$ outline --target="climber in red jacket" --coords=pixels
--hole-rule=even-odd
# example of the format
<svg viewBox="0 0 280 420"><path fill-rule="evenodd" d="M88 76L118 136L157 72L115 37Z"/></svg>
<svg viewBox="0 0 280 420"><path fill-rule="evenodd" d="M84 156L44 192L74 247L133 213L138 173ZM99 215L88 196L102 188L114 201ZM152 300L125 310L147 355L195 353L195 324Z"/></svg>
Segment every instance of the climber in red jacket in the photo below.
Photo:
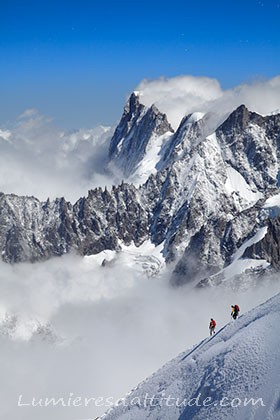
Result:
<svg viewBox="0 0 280 420"><path fill-rule="evenodd" d="M216 321L212 318L211 318L209 326L210 334L211 337L214 333L215 334Z"/></svg>

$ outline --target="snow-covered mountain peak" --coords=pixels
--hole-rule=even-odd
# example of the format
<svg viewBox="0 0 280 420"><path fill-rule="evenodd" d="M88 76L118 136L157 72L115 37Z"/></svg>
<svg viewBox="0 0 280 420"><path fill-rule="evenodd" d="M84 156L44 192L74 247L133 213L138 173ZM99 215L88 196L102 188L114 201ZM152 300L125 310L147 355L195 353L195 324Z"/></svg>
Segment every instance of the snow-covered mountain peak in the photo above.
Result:
<svg viewBox="0 0 280 420"><path fill-rule="evenodd" d="M264 117L256 113L249 111L243 104L233 112L221 126L217 129L216 133L222 148L224 157L227 163L237 170L251 187L256 190L267 191L267 187L271 188L277 185L279 154L279 146L278 146L280 126L280 116L278 115Z"/></svg>
<svg viewBox="0 0 280 420"><path fill-rule="evenodd" d="M137 92L133 92L128 99L124 108L124 114L131 114L129 115L135 114L137 113L139 109L143 109L145 106L142 104L140 102L139 96Z"/></svg>
<svg viewBox="0 0 280 420"><path fill-rule="evenodd" d="M227 131L227 129L231 129L234 128L239 130L243 130L246 127L249 120L250 112L246 107L243 103L233 111L224 122L221 126L222 131Z"/></svg>
<svg viewBox="0 0 280 420"><path fill-rule="evenodd" d="M139 246L148 239L155 245L161 245L166 262L176 265L174 285L192 281L197 282L221 272L232 262L232 255L261 229L267 226L267 233L260 243L250 244L250 249L245 251L250 254L255 266L257 258L276 267L280 266L280 247L273 233L280 231L276 218L271 224L264 216L262 202L279 192L280 149L279 145L280 115L262 116L250 111L242 104L222 122L215 114L196 112L185 116L174 134L165 114L161 113L155 105L148 107L142 104L138 94L134 92L127 102L120 122L111 140L109 154L110 168L124 183L114 186L110 192L101 188L93 189L87 198L81 198L73 205L63 199L42 203L35 199L5 195L0 197L0 219L1 223L0 248L2 259L8 262L33 261L74 250L84 255L92 255L107 249L112 250L120 249L121 244ZM274 250L274 257L270 258L266 249L270 245Z"/></svg>
<svg viewBox="0 0 280 420"><path fill-rule="evenodd" d="M119 177L127 179L136 171L139 164L145 159L148 152L152 149L157 149L161 148L162 142L162 136L168 133L171 134L173 130L167 119L166 115L161 113L154 104L148 108L141 104L138 95L132 93L126 105L120 122L116 129L111 141L109 152L109 156L110 162L109 166L111 171L115 172L119 171ZM155 166L159 158L152 157L155 161ZM151 160L150 155L147 160Z"/></svg>
<svg viewBox="0 0 280 420"><path fill-rule="evenodd" d="M216 131L222 131L228 135L233 132L235 133L239 132L243 132L247 130L250 126L254 125L259 127L263 127L268 124L272 128L279 123L280 114L275 114L268 116L264 116L255 112L250 111L243 103L231 113L220 126Z"/></svg>
<svg viewBox="0 0 280 420"><path fill-rule="evenodd" d="M194 122L196 122L202 119L205 115L205 113L199 112L196 112L192 113L188 119L189 123Z"/></svg>

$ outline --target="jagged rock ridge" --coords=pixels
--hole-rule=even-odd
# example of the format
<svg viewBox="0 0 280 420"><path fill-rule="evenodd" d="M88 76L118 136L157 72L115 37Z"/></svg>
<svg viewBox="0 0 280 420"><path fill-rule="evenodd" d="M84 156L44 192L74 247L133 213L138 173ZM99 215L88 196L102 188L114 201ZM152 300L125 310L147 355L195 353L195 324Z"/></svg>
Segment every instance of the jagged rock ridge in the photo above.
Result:
<svg viewBox="0 0 280 420"><path fill-rule="evenodd" d="M275 223L260 217L262 206L266 199L279 191L280 134L280 114L263 117L250 111L243 105L237 108L214 132L210 114L205 115L197 113L185 117L174 135L166 117L155 107L145 108L136 94L132 94L125 108L124 113L111 141L109 156L112 162L122 170L124 179L128 179L135 170L147 157L149 147L162 138L158 143L156 169L140 187L124 182L110 191L97 188L73 205L62 198L42 203L34 197L20 197L3 194L0 198L0 244L3 260L9 262L34 261L75 250L83 255L90 255L106 249L118 249L122 243L127 244L134 242L137 246L149 239L155 244L164 244L164 255L167 262L178 261L173 280L176 285L192 280L200 281L207 275L216 273L231 262L233 255L247 239L254 236L260 227L267 225L268 231L261 245L255 244L244 253L244 257L259 254L278 268L279 246L272 227ZM273 249L273 257L269 258L269 248Z"/></svg>
<svg viewBox="0 0 280 420"><path fill-rule="evenodd" d="M116 129L111 141L109 152L109 160L115 164L126 178L135 172L137 166L142 160L150 143L157 142L159 137L165 134L173 131L173 130L167 119L166 115L161 113L153 104L149 109L141 104L138 95L133 93L125 106L123 115L119 124Z"/></svg>
<svg viewBox="0 0 280 420"><path fill-rule="evenodd" d="M2 259L7 262L34 261L64 254L72 250L84 255L96 254L105 249L118 249L120 241L127 245L133 241L138 247L148 236L148 224L147 213L139 199L139 191L133 186L124 183L117 187L113 187L111 192L99 188L90 191L87 197L79 200L73 205L62 198L53 201L41 202L33 197L20 197L13 195L1 195L0 200L0 243Z"/></svg>

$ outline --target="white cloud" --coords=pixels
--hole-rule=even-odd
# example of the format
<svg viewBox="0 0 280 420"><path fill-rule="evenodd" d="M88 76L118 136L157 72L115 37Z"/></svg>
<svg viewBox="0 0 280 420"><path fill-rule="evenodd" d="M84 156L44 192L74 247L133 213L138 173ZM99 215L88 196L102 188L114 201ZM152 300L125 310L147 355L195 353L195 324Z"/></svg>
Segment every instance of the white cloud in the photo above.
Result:
<svg viewBox="0 0 280 420"><path fill-rule="evenodd" d="M244 312L279 291L279 282L271 283L263 282L259 288L237 291L216 288L193 291L187 286L179 289L171 289L168 282L169 272L157 278L146 278L133 260L127 261L126 254L120 253L115 263L102 267L97 262L98 257L81 257L69 255L41 263L11 266L0 263L0 313L16 313L27 329L33 319L45 323L50 322L58 336L66 338L62 344L54 345L38 341L11 340L0 335L1 386L0 405L5 417L15 420L33 420L94 418L104 411L104 407L52 408L32 408L16 406L19 394L23 394L25 401L37 398L69 396L72 391L76 396L88 397L107 396L118 398L171 358L208 335L208 324L210 317L215 317L219 328L230 319L230 305L238 303Z"/></svg>
<svg viewBox="0 0 280 420"><path fill-rule="evenodd" d="M109 142L114 130L103 126L87 130L81 129L74 132L65 132L55 125L52 119L40 114L37 110L32 108L23 112L18 118L15 125L9 130L2 128L0 132L0 191L7 193L14 193L20 195L33 195L43 200L63 196L73 202L80 197L87 194L87 190L99 186L112 185L115 181L112 176L107 176L105 168L108 156ZM204 112L213 111L218 114L216 121L220 122L223 116L244 102L250 109L264 115L280 109L280 76L266 81L260 81L250 84L244 84L228 90L223 90L217 80L206 77L181 76L172 78L161 78L153 81L143 80L137 88L141 97L141 101L149 107L154 102L162 112L166 113L174 128L178 126L181 120L186 114L197 111ZM217 123L213 120L213 127Z"/></svg>
<svg viewBox="0 0 280 420"><path fill-rule="evenodd" d="M35 108L28 108L30 109L26 109L23 113L19 115L18 119L28 118L30 117L37 116L38 114L38 110Z"/></svg>
<svg viewBox="0 0 280 420"><path fill-rule="evenodd" d="M5 417L15 420L94 418L104 410L92 407L76 409L58 408L49 409L17 407L18 395L23 394L29 401L33 397L66 397L72 392L83 397L110 396L119 397L166 361L207 335L209 318L213 316L221 326L230 319L229 314L230 304L239 303L243 312L276 293L279 288L279 281L272 285L263 282L259 289L240 291L209 289L193 292L187 287L176 290L169 288L169 272L158 278L147 278L136 270L134 265L127 265L120 254L117 263L103 267L92 259L69 255L41 263L10 265L0 263L0 322L6 312L18 315L19 333L30 334L34 320L45 324L50 322L59 337L65 337L65 342L56 346L45 343L15 340L0 336L1 388L0 401L1 411ZM32 109L24 112L10 131L0 130L0 190L22 194L32 194L42 198L61 196L74 200L94 186L112 182L103 173L111 131L101 127L90 130L81 130L71 133L65 133L54 125L52 120ZM176 78L142 82L138 88L146 105L156 104L161 110L167 113L175 127L188 112L215 110L222 113L229 111L244 102L251 109L263 113L267 113L279 108L280 78L237 87L224 92L215 79L183 76Z"/></svg>
<svg viewBox="0 0 280 420"><path fill-rule="evenodd" d="M218 81L207 77L181 76L171 78L162 78L151 81L145 79L138 85L137 90L140 94L141 102L147 106L150 106L154 103L162 112L166 113L172 126L176 129L184 116L190 112L198 111L209 101L219 99L223 94L223 92Z"/></svg>
<svg viewBox="0 0 280 420"><path fill-rule="evenodd" d="M217 80L205 77L182 76L171 78L162 78L155 80L143 80L136 89L139 92L142 103L148 106L155 104L162 112L166 113L171 124L176 129L184 116L189 113L214 111L222 115L232 111L241 104L245 104L250 110L263 114L267 114L280 109L280 76L264 81L257 81L251 84L243 84L227 90L223 90Z"/></svg>
<svg viewBox="0 0 280 420"><path fill-rule="evenodd" d="M14 193L20 195L33 195L43 200L62 196L73 202L80 197L87 194L87 190L98 186L109 185L112 181L105 175L104 168L108 153L109 141L112 135L112 128L101 126L88 130L81 129L74 132L64 132L53 124L52 119L44 116L34 109L29 109L19 116L16 124L12 129L0 131L0 191L7 193Z"/></svg>

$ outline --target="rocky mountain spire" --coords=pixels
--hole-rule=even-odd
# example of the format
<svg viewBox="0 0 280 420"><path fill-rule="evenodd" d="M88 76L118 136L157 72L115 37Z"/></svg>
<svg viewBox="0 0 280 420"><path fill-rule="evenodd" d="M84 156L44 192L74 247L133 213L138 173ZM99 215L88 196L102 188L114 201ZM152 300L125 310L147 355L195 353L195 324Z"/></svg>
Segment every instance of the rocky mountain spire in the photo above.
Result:
<svg viewBox="0 0 280 420"><path fill-rule="evenodd" d="M153 142L157 142L158 138L168 132L174 132L168 121L166 115L161 112L153 104L149 109L139 102L139 97L136 93L132 93L126 105L120 122L116 129L111 141L109 151L109 158L112 166L116 166L123 174L126 178L134 172L144 156L149 145Z"/></svg>
<svg viewBox="0 0 280 420"><path fill-rule="evenodd" d="M126 182L113 186L111 190L99 188L89 191L88 197L83 197L73 205L62 198L42 203L34 197L20 197L10 194L0 194L0 248L2 259L7 262L34 261L64 254L72 250L84 255L96 254L106 249L117 250L121 243L140 245L148 239L157 245L162 244L165 260L176 264L174 284L181 284L194 280L199 281L209 274L214 275L230 263L234 254L264 226L269 226L269 233L258 246L259 240L249 244L240 255L257 255L268 260L275 267L280 267L279 242L273 238L279 231L278 222L269 222L270 218L261 217L263 204L267 198L279 192L280 134L280 114L264 117L249 111L244 105L236 109L216 131L209 135L204 126L209 127L207 117L199 113L186 116L174 136L166 117L154 105L149 108L140 103L138 95L133 93L127 103L121 120L111 141L110 158L127 176L144 162L149 163L156 156L161 155L166 164L158 167L140 187ZM273 249L273 258L266 257ZM169 137L163 141L167 132Z"/></svg>

